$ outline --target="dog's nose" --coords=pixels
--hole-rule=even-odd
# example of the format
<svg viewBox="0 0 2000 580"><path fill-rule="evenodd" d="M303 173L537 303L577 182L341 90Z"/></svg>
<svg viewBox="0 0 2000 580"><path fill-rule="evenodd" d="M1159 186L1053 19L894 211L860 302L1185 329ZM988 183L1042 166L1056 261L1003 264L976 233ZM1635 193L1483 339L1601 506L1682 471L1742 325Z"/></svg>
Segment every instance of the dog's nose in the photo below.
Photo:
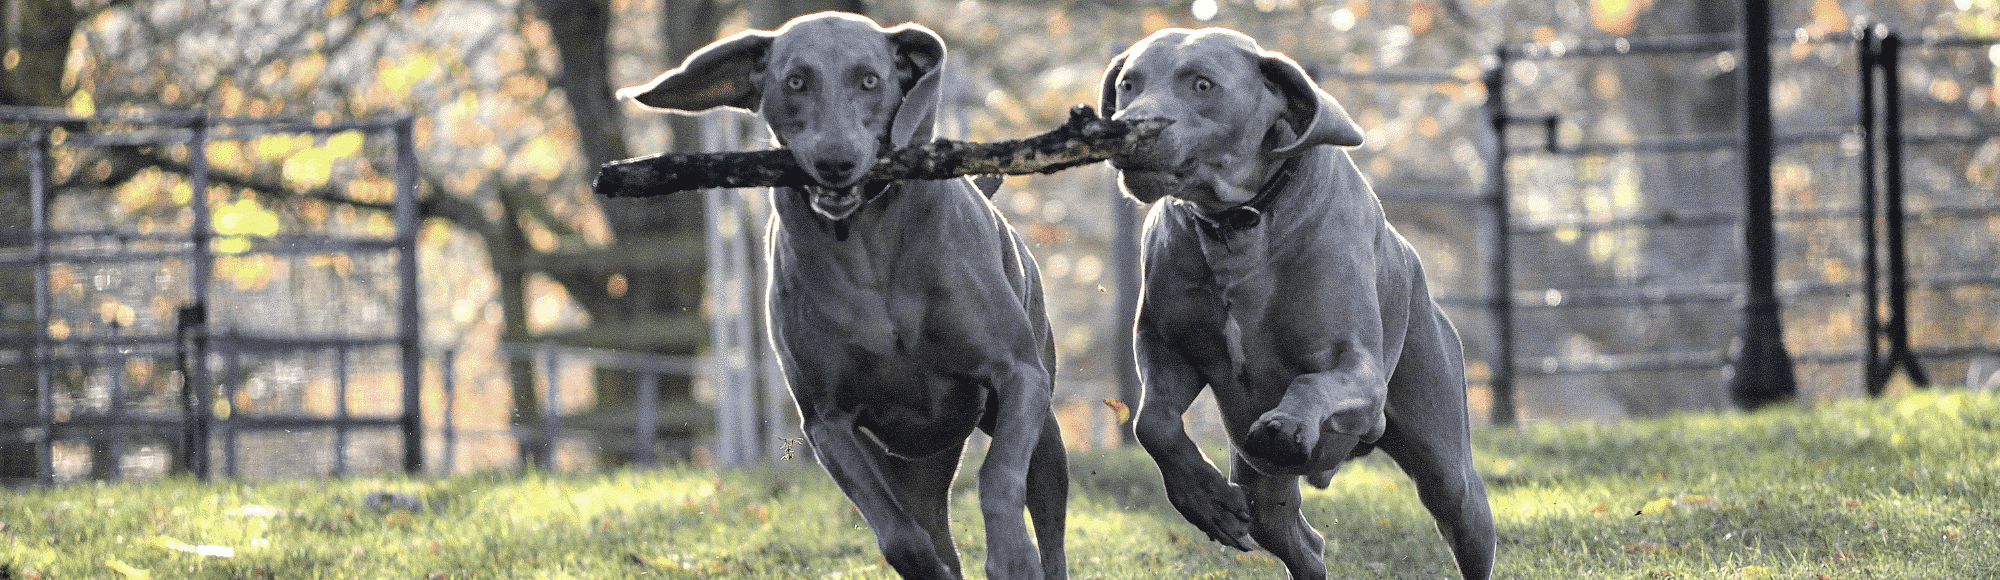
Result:
<svg viewBox="0 0 2000 580"><path fill-rule="evenodd" d="M839 176L843 177L847 174L853 171L856 166L854 162L842 160L821 160L814 163L815 169L823 175L828 176Z"/></svg>
<svg viewBox="0 0 2000 580"><path fill-rule="evenodd" d="M856 170L858 166L854 161L846 160L819 160L812 163L819 179L827 185L838 186L845 186L858 177Z"/></svg>

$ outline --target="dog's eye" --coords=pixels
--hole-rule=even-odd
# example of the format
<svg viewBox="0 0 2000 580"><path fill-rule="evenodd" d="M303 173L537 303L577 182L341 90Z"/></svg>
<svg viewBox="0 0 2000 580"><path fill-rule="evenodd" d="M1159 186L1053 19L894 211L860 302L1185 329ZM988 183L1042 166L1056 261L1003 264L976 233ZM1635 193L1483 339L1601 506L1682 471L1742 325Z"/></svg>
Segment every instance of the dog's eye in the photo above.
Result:
<svg viewBox="0 0 2000 580"><path fill-rule="evenodd" d="M868 73L861 78L860 85L863 90L874 90L880 84L880 77L877 75L872 73Z"/></svg>
<svg viewBox="0 0 2000 580"><path fill-rule="evenodd" d="M1214 83L1205 77L1197 77L1192 84L1192 89L1198 92L1204 92L1214 88Z"/></svg>
<svg viewBox="0 0 2000 580"><path fill-rule="evenodd" d="M1117 86L1117 90L1120 92L1130 92L1133 87L1133 83L1130 81L1121 81Z"/></svg>
<svg viewBox="0 0 2000 580"><path fill-rule="evenodd" d="M806 86L806 80L801 76L797 75L793 75L786 78L786 85L788 89L795 91L803 90Z"/></svg>

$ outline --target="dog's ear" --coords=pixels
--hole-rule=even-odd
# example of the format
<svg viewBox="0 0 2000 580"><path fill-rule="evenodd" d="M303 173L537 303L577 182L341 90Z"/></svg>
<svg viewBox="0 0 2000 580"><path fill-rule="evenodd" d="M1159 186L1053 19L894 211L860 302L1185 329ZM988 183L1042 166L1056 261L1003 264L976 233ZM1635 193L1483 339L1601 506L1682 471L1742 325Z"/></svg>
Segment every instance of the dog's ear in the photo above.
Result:
<svg viewBox="0 0 2000 580"><path fill-rule="evenodd" d="M694 113L718 107L724 107L755 111L761 105L761 95L754 76L763 68L765 58L776 35L771 31L749 30L712 43L690 54L680 66L665 72L646 83L620 89L616 94L620 100L631 99L649 107L681 112Z"/></svg>
<svg viewBox="0 0 2000 580"><path fill-rule="evenodd" d="M1281 156L1297 155L1316 145L1357 146L1363 144L1363 133L1337 101L1314 83L1299 64L1281 53L1266 51L1259 58L1260 71L1286 101L1285 111L1281 115L1281 120L1289 124L1296 137L1293 141L1273 149L1272 153Z"/></svg>
<svg viewBox="0 0 2000 580"><path fill-rule="evenodd" d="M904 96L892 122L890 136L891 146L902 147L913 142L928 141L933 135L936 111L942 99L942 79L946 58L946 49L943 39L926 27L913 23L906 23L885 30L897 56L899 72L905 72L902 87Z"/></svg>
<svg viewBox="0 0 2000 580"><path fill-rule="evenodd" d="M1130 51L1128 50L1112 58L1103 74L1100 89L1100 100L1099 115L1104 118L1109 118L1116 112L1118 99L1117 88L1118 80Z"/></svg>

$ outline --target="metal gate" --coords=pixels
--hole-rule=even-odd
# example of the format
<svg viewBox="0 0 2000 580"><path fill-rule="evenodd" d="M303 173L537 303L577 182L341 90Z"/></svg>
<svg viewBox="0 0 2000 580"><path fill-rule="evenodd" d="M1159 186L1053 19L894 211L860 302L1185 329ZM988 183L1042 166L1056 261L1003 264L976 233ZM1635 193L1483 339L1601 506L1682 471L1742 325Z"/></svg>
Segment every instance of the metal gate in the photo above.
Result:
<svg viewBox="0 0 2000 580"><path fill-rule="evenodd" d="M410 117L347 122L217 117L199 111L76 115L42 109L0 109L0 158L31 206L26 224L0 223L0 282L7 290L0 328L0 476L42 482L168 472L286 475L424 469L417 247L416 158Z"/></svg>

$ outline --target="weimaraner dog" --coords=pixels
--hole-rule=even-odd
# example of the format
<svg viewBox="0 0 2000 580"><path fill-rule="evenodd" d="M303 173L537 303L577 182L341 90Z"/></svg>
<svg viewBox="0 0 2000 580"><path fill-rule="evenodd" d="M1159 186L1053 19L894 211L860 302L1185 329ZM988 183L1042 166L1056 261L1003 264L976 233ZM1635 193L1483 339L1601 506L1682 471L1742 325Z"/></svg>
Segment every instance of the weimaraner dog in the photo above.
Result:
<svg viewBox="0 0 2000 580"><path fill-rule="evenodd" d="M1410 475L1466 578L1488 577L1496 539L1483 483L1472 462L1461 343L1454 328L1431 298L1417 253L1386 221L1380 203L1343 148L1362 144L1362 133L1336 101L1313 83L1297 63L1234 30L1160 30L1113 59L1103 77L1102 109L1116 119L1171 119L1158 142L1113 160L1123 192L1151 206L1142 238L1144 288L1134 333L1145 398L1135 423L1136 436L1159 466L1171 504L1212 539L1241 550L1265 548L1283 562L1293 578L1325 578L1323 540L1301 516L1300 475L1322 489L1342 463L1381 447ZM1182 416L1203 387L1212 389L1232 444L1228 479L1201 453L1183 429Z"/></svg>
<svg viewBox="0 0 2000 580"><path fill-rule="evenodd" d="M948 495L965 442L976 427L991 435L988 453L978 472L979 499L987 536L986 573L993 578L1065 578L1067 571L1063 546L1068 479L1064 446L1050 406L1055 357L1038 271L1028 248L991 202L966 179L885 183L862 180L881 150L931 138L946 48L938 35L916 23L884 28L864 17L840 12L798 17L775 31L752 30L712 43L650 82L619 93L650 107L686 112L725 107L754 110L818 185L777 190L768 235L768 319L783 371L803 418L804 433L823 466L868 522L886 561L907 578L959 578L962 569L949 532ZM1032 539L1023 518L1024 507L1034 522Z"/></svg>

